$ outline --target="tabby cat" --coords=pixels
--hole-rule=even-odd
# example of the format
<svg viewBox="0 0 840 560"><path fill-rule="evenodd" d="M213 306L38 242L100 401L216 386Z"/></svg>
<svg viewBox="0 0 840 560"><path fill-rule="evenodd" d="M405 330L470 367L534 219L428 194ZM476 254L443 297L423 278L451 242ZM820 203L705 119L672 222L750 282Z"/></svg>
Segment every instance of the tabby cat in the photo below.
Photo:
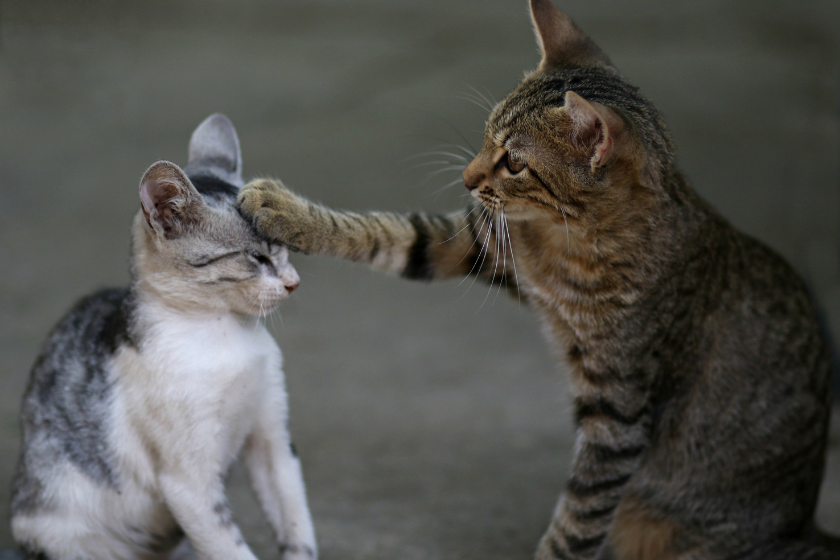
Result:
<svg viewBox="0 0 840 560"><path fill-rule="evenodd" d="M167 558L185 535L201 559L256 560L232 519L224 491L224 476L241 448L262 508L278 536L283 560L315 559L316 547L300 466L288 437L287 408L280 351L258 316L272 310L299 285L299 277L288 260L288 248L259 239L233 206L242 181L239 142L229 119L213 114L191 136L187 174L170 162L160 161L149 168L140 184L141 209L133 219L131 287L105 290L82 299L54 329L32 371L21 414L22 450L13 484L12 531L27 558L42 560L118 560ZM178 554L193 555L182 547Z"/></svg>
<svg viewBox="0 0 840 560"><path fill-rule="evenodd" d="M240 193L241 211L266 238L292 245L305 252L349 258L411 279L434 280L472 274L516 286L539 315L552 348L568 363L577 429L575 453L566 490L536 553L537 559L587 559L610 554L625 560L684 559L798 559L827 557L827 552L807 542L824 467L829 411L829 356L802 280L778 255L757 241L737 231L695 194L675 165L673 146L657 109L618 73L604 53L565 15L548 0L531 0L531 11L542 53L540 66L490 112L480 154L463 171L464 184L480 205L467 214L446 215L335 212L302 199L273 180L254 181Z"/></svg>

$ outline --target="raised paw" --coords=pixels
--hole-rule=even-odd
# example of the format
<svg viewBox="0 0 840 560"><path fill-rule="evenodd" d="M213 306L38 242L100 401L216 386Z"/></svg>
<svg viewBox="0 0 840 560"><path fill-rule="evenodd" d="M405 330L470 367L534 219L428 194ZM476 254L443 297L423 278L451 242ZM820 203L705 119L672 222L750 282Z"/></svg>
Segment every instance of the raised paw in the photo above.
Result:
<svg viewBox="0 0 840 560"><path fill-rule="evenodd" d="M262 208L268 208L276 210L280 210L300 199L278 181L261 179L253 181L242 188L238 196L237 203L241 213L246 219L253 220L253 216Z"/></svg>
<svg viewBox="0 0 840 560"><path fill-rule="evenodd" d="M307 249L301 245L306 239L301 239L301 235L306 229L304 219L309 215L305 212L309 205L307 201L287 189L279 181L263 180L257 180L246 185L241 189L237 202L241 215L253 225L259 235L273 241L285 244L294 249Z"/></svg>

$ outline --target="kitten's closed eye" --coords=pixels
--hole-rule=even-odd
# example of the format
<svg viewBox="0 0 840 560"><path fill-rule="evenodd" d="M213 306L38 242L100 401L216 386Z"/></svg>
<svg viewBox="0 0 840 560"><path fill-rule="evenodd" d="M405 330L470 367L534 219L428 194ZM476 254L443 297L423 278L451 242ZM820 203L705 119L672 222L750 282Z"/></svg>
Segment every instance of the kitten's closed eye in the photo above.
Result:
<svg viewBox="0 0 840 560"><path fill-rule="evenodd" d="M258 252L254 251L248 251L247 254L250 259L260 264L266 265L273 266L273 263L270 258Z"/></svg>
<svg viewBox="0 0 840 560"><path fill-rule="evenodd" d="M226 258L230 258L239 254L238 250L233 252L223 253L224 254L213 256L206 256L198 259L194 261L188 261L190 265L196 268L202 268L217 262Z"/></svg>

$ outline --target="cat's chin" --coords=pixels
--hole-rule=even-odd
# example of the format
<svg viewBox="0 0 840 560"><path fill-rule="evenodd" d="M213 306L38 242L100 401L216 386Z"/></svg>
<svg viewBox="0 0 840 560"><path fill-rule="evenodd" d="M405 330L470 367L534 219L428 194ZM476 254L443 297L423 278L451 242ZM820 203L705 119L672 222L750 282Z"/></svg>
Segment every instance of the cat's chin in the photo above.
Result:
<svg viewBox="0 0 840 560"><path fill-rule="evenodd" d="M277 310L282 300L286 299L287 295L283 295L278 297L254 302L249 302L245 308L239 311L245 314L257 317L269 315L270 314Z"/></svg>

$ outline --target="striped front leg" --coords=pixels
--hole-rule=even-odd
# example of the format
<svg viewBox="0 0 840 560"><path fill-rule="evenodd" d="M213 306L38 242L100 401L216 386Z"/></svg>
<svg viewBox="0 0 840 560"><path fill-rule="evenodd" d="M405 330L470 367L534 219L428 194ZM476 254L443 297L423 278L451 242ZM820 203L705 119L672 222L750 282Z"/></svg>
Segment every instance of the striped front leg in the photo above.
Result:
<svg viewBox="0 0 840 560"><path fill-rule="evenodd" d="M312 254L322 254L366 263L376 269L418 280L434 280L469 275L478 275L490 282L503 283L516 291L511 236L506 222L479 206L457 213L442 216L423 213L400 214L384 212L357 213L333 210L310 201L286 189L279 181L263 179L254 181L243 188L239 196L240 211L255 227L262 236Z"/></svg>
<svg viewBox="0 0 840 560"><path fill-rule="evenodd" d="M623 495L626 485L638 468L649 440L650 410L644 399L625 399L622 403L603 395L576 396L575 409L578 427L574 458L566 493L561 499L550 525L539 546L537 560L562 559L590 559L596 557L609 532L616 509ZM612 395L619 394L627 395L622 391L612 391Z"/></svg>

